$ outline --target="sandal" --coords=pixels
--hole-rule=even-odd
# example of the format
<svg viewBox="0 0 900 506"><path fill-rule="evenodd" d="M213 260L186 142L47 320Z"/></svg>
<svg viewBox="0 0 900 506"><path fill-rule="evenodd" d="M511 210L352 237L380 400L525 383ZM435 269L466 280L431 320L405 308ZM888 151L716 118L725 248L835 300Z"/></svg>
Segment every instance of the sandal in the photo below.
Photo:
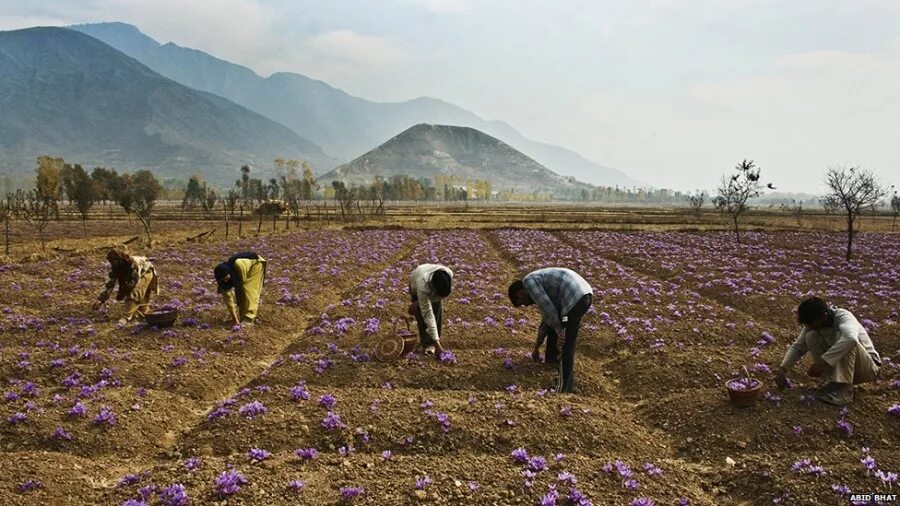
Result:
<svg viewBox="0 0 900 506"><path fill-rule="evenodd" d="M851 390L848 396L848 394L837 391L829 391L816 397L821 401L836 406L843 406L853 402L853 394Z"/></svg>

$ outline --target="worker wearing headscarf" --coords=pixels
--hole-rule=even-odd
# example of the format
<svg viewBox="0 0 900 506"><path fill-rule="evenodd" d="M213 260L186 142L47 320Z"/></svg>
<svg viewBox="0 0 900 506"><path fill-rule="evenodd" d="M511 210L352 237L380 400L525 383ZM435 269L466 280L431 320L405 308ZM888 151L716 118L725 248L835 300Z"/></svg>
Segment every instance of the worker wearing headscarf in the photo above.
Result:
<svg viewBox="0 0 900 506"><path fill-rule="evenodd" d="M218 288L218 292L222 294L234 325L240 325L244 323L253 323L257 320L261 293L265 277L266 260L254 252L244 252L233 255L227 261L215 266L214 275Z"/></svg>
<svg viewBox="0 0 900 506"><path fill-rule="evenodd" d="M110 266L107 282L104 291L100 294L94 307L98 309L107 302L117 284L118 288L115 299L125 303L125 314L118 322L125 324L137 316L142 317L149 313L151 295L158 295L159 291L157 274L153 265L146 257L129 254L125 246L115 246L108 251L106 258Z"/></svg>

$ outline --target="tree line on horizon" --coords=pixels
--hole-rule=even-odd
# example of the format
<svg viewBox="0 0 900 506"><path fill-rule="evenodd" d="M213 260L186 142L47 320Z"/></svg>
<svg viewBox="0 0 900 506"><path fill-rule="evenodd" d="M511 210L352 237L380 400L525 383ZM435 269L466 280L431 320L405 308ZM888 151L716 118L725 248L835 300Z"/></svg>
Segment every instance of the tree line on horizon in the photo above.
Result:
<svg viewBox="0 0 900 506"><path fill-rule="evenodd" d="M216 192L199 175L191 176L188 181L167 189L149 169L120 174L112 168L96 167L89 173L79 164L67 164L62 158L39 156L35 162L34 189L7 191L5 205L0 207L0 224L17 217L36 229L45 250L44 230L52 219L59 219L59 205L64 196L81 217L84 230L91 210L96 203L114 203L140 221L151 244L150 215L160 197L180 197L182 210L200 209L209 217L220 204L228 220L238 210L242 217L244 210L259 216L258 232L264 215L274 219L283 214L299 219L303 203L313 201L334 201L344 218L364 214L361 203L366 202L371 215L384 215L384 201L432 201L459 202L496 200L532 202L553 201L554 194L547 192L518 193L494 189L488 180L467 180L444 174L429 178L397 175L387 178L378 176L368 185L347 185L344 181L333 180L330 185L319 187L308 162L278 158L273 161L276 177L267 179L252 177L250 165L242 165L233 186ZM870 170L854 166L829 167L824 175L828 192L818 202L828 213L842 213L847 223L847 260L851 259L855 225L861 215L887 205L893 217L892 232L900 215L900 196L894 187L885 187ZM773 183L763 184L760 169L753 160L744 160L736 165L732 174L724 174L709 204L731 220L736 241L741 244L740 219L765 190L776 190ZM652 190L594 187L580 189L571 201L660 205L685 204L699 213L710 196L703 191L690 194L664 189ZM802 213L802 203L792 202L794 213ZM8 232L5 251L8 255Z"/></svg>

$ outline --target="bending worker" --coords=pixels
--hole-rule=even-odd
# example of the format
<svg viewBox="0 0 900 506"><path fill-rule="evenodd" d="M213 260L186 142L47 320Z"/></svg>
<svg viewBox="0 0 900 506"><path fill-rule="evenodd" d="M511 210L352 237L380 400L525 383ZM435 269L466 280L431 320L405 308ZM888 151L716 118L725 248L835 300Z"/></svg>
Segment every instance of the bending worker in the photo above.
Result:
<svg viewBox="0 0 900 506"><path fill-rule="evenodd" d="M439 355L443 350L440 338L442 327L442 300L451 294L451 288L453 273L448 267L436 264L422 264L413 270L410 275L409 290L412 302L409 309L409 313L416 318L421 345L426 355Z"/></svg>
<svg viewBox="0 0 900 506"><path fill-rule="evenodd" d="M114 288L118 285L118 289L115 300L125 302L125 312L119 323L124 324L132 320L134 316L142 317L149 313L151 294L155 295L159 293L157 276L153 264L145 257L141 256L129 255L125 246L116 246L108 251L106 258L110 266L107 283L94 305L94 310L99 310L108 300Z"/></svg>
<svg viewBox="0 0 900 506"><path fill-rule="evenodd" d="M252 324L258 321L258 314L261 292L265 278L266 260L254 252L244 252L233 255L225 262L221 263L215 267L214 272L215 279L218 286L218 292L222 294L234 325Z"/></svg>

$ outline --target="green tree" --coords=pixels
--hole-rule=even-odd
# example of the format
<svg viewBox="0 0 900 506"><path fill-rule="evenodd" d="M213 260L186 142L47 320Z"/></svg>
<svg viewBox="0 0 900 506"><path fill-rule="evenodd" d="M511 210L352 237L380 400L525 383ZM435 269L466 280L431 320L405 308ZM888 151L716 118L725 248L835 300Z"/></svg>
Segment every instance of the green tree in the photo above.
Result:
<svg viewBox="0 0 900 506"><path fill-rule="evenodd" d="M83 232L86 233L86 223L90 210L99 198L99 194L96 183L83 168L80 164L71 165L65 164L62 171L62 182L68 200L73 203L82 218Z"/></svg>
<svg viewBox="0 0 900 506"><path fill-rule="evenodd" d="M126 212L135 214L141 222L145 230L148 240L148 245L152 245L152 237L150 227L150 216L157 200L162 190L162 186L150 170L140 170L133 175L129 174L122 174L115 196L115 200Z"/></svg>
<svg viewBox="0 0 900 506"><path fill-rule="evenodd" d="M58 203L62 196L62 171L65 161L61 158L55 158L48 156L39 156L36 161L35 171L36 175L35 186L36 198L47 200L50 204L57 219L59 220Z"/></svg>

